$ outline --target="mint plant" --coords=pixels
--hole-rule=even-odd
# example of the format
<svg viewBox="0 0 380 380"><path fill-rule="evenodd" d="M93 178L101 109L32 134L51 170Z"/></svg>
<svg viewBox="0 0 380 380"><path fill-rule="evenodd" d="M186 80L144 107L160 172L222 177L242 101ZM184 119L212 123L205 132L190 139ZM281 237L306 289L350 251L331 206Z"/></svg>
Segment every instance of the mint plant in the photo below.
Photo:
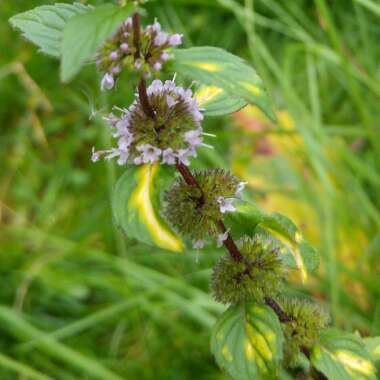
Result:
<svg viewBox="0 0 380 380"><path fill-rule="evenodd" d="M290 296L285 290L288 271L300 270L304 277L318 267L318 255L288 218L279 214L268 214L259 209L244 192L245 183L228 171L217 168L192 170L191 166L200 149L210 149L213 136L203 130L202 124L204 117L225 115L238 110L248 104L257 104L270 118L275 119L264 84L254 69L241 59L219 48L210 47L180 48L184 36L165 32L157 19L150 25L142 26L138 5L115 6L110 4L93 7L74 3L39 7L11 18L10 23L45 53L61 60L61 80L70 81L86 62L94 62L101 74L100 91L117 91L118 83L126 78L136 86L135 100L129 105L114 105L112 113L105 117L116 145L92 150L92 161L116 159L118 165L125 167L125 172L116 184L112 199L114 220L129 237L149 245L172 251L201 250L207 245L225 249L214 268L210 281L212 293L215 300L228 306L211 331L211 349L217 363L234 379L329 379L333 380L376 379L374 353L378 347L372 339L364 339L358 334L350 334L329 327L329 316L323 307L312 301ZM191 87L184 84L186 80L192 81Z"/></svg>

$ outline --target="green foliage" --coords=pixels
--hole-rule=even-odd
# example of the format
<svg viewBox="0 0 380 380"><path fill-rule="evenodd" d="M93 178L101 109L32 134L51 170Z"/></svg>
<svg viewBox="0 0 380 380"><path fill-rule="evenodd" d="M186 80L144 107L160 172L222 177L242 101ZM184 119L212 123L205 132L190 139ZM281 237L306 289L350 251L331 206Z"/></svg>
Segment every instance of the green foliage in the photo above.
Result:
<svg viewBox="0 0 380 380"><path fill-rule="evenodd" d="M244 259L237 263L230 255L224 255L219 261L214 268L212 276L211 285L215 299L219 302L227 304L233 304L252 301L262 302L265 296L274 296L280 291L284 274L284 269L279 252L280 248L272 238L259 234L257 234L252 237L245 236L237 242L238 248Z"/></svg>
<svg viewBox="0 0 380 380"><path fill-rule="evenodd" d="M232 96L222 88L214 86L201 85L195 93L199 106L205 110L205 116L218 116L227 115L237 111L243 108L247 103L243 100L237 97Z"/></svg>
<svg viewBox="0 0 380 380"><path fill-rule="evenodd" d="M121 227L128 237L136 239L144 243L165 249L178 252L183 250L183 243L178 236L175 235L161 217L158 210L161 200L161 195L163 191L168 185L173 174L171 170L157 165L143 165L141 166L130 166L124 173L118 181L113 192L112 203L113 214L117 225Z"/></svg>
<svg viewBox="0 0 380 380"><path fill-rule="evenodd" d="M370 357L362 340L359 336L342 332L334 329L330 329L321 334L320 343L313 348L311 359L312 364L320 371L327 376L328 379L335 380L355 380L359 379L368 380L376 380L376 370L374 365L371 361Z"/></svg>
<svg viewBox="0 0 380 380"><path fill-rule="evenodd" d="M308 272L313 272L319 265L319 256L315 249L306 241L303 239L301 234L296 225L287 217L278 213L269 214L262 210L254 204L249 202L241 201L236 205L237 211L231 214L227 214L225 220L230 225L233 235L238 236L242 234L251 234L255 231L266 231L269 233L276 233L281 241L283 260L290 269L299 269L305 278Z"/></svg>
<svg viewBox="0 0 380 380"><path fill-rule="evenodd" d="M62 49L63 32L68 20L75 16L87 12L93 8L79 3L70 4L58 3L54 5L45 5L37 7L29 11L23 12L11 17L9 21L13 27L19 29L24 37L38 46L41 52L60 59Z"/></svg>
<svg viewBox="0 0 380 380"><path fill-rule="evenodd" d="M262 81L254 69L240 58L219 48L211 47L196 47L188 49L177 49L174 53L174 70L189 77L190 78L206 85L218 87L224 89L227 95L231 97L234 103L241 105L243 101L249 104L257 104L270 118L275 119L266 90Z"/></svg>
<svg viewBox="0 0 380 380"><path fill-rule="evenodd" d="M380 337L368 337L363 339L366 349L368 352L370 356L373 361L379 361L380 359Z"/></svg>
<svg viewBox="0 0 380 380"><path fill-rule="evenodd" d="M91 11L81 15L78 15L69 20L64 30L62 46L61 80L65 82L69 81L73 76L77 74L84 63L88 60L94 57L97 50L106 39L112 35L123 20L132 13L135 8L131 4L122 8L109 4L105 4L98 7Z"/></svg>
<svg viewBox="0 0 380 380"><path fill-rule="evenodd" d="M278 378L282 356L282 352L283 338L280 323L277 317L269 307L252 303L248 303L242 305L232 306L226 311L222 315L217 322L212 331L211 349L220 367L226 370L229 375L235 380L274 380Z"/></svg>

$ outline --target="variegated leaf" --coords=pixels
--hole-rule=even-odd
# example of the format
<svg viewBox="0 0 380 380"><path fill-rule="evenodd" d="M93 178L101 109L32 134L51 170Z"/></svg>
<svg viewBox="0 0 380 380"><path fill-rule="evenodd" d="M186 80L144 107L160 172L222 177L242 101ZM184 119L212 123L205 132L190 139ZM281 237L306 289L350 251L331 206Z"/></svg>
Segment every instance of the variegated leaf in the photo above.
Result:
<svg viewBox="0 0 380 380"><path fill-rule="evenodd" d="M242 59L220 48L206 46L204 47L195 47L187 49L176 49L174 52L174 70L202 84L222 88L228 96L238 99L250 104L255 104L263 110L271 119L275 120L275 116L271 107L270 100L262 80L258 75L255 70Z"/></svg>
<svg viewBox="0 0 380 380"><path fill-rule="evenodd" d="M273 380L278 379L282 357L283 336L279 320L276 315L269 307L252 303L235 306L231 306L220 318L213 329L211 341L211 349L219 366L226 370L231 377L236 380Z"/></svg>
<svg viewBox="0 0 380 380"><path fill-rule="evenodd" d="M157 164L153 165L132 166L127 169L117 183L113 194L112 203L113 213L116 223L121 227L128 237L133 238L150 245L157 246L163 249L176 252L180 252L184 249L184 244L180 238L172 231L165 221L161 218L158 207L161 203L161 193L169 184L173 175L170 170Z"/></svg>
<svg viewBox="0 0 380 380"><path fill-rule="evenodd" d="M375 365L374 366L363 342L359 336L352 334L348 334L334 329L330 329L322 333L320 340L320 344L313 348L311 356L311 361L314 367L324 374L328 379L335 380L377 380Z"/></svg>

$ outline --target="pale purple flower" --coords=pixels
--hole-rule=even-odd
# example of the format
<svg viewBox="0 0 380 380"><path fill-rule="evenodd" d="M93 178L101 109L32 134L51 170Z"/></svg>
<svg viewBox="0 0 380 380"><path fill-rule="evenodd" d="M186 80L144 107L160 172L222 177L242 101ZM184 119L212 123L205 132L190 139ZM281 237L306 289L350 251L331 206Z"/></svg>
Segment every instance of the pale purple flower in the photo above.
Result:
<svg viewBox="0 0 380 380"><path fill-rule="evenodd" d="M128 43L123 43L120 45L120 49L125 53L128 52L129 47Z"/></svg>
<svg viewBox="0 0 380 380"><path fill-rule="evenodd" d="M140 145L136 147L136 150L142 153L141 158L143 163L153 163L157 161L161 155L162 151L162 150L149 144L143 144L145 145Z"/></svg>
<svg viewBox="0 0 380 380"><path fill-rule="evenodd" d="M163 45L167 42L168 36L167 34L163 32L159 32L156 36L154 40L154 45L158 46L162 46Z"/></svg>
<svg viewBox="0 0 380 380"><path fill-rule="evenodd" d="M172 148L168 148L162 151L162 162L163 164L174 165L176 162L176 155L174 152Z"/></svg>
<svg viewBox="0 0 380 380"><path fill-rule="evenodd" d="M202 129L200 128L198 129L189 131L185 133L185 140L190 146L195 147L201 144L202 144L203 140L201 136L202 132Z"/></svg>
<svg viewBox="0 0 380 380"><path fill-rule="evenodd" d="M111 69L112 74L116 74L114 75L120 74L121 71L120 66L116 65L117 66L113 66Z"/></svg>
<svg viewBox="0 0 380 380"><path fill-rule="evenodd" d="M236 210L232 203L233 203L234 199L232 198L224 198L223 196L219 196L217 199L217 201L219 204L221 213L231 212L235 212Z"/></svg>
<svg viewBox="0 0 380 380"><path fill-rule="evenodd" d="M112 74L106 73L103 77L101 81L101 89L102 91L107 90L109 90L113 88L115 83Z"/></svg>
<svg viewBox="0 0 380 380"><path fill-rule="evenodd" d="M177 46L181 44L182 42L182 37L184 37L180 34L174 34L169 37L169 42L168 40L169 45L173 46Z"/></svg>
<svg viewBox="0 0 380 380"><path fill-rule="evenodd" d="M156 81L155 79L147 89L147 93L149 96L152 95L156 95L160 93L162 91L163 87L163 83L159 80L157 79Z"/></svg>
<svg viewBox="0 0 380 380"><path fill-rule="evenodd" d="M162 52L164 53L161 53L160 58L160 60L164 62L170 59L170 54L166 52Z"/></svg>
<svg viewBox="0 0 380 380"><path fill-rule="evenodd" d="M129 33L128 32L124 32L123 35L124 38L128 38L129 37Z"/></svg>
<svg viewBox="0 0 380 380"><path fill-rule="evenodd" d="M190 150L188 149L179 149L177 153L177 157L179 162L187 166L190 165L189 157L191 154Z"/></svg>
<svg viewBox="0 0 380 380"><path fill-rule="evenodd" d="M129 157L129 150L127 149L119 149L119 159L117 160L117 164L121 166L126 164Z"/></svg>
<svg viewBox="0 0 380 380"><path fill-rule="evenodd" d="M118 59L118 52L116 51L112 51L109 56L110 59L114 61Z"/></svg>
<svg viewBox="0 0 380 380"><path fill-rule="evenodd" d="M142 63L140 59L137 59L134 64L135 69L139 70L142 66Z"/></svg>
<svg viewBox="0 0 380 380"><path fill-rule="evenodd" d="M143 157L139 156L133 159L135 160L133 161L135 165L139 165L143 163L142 158Z"/></svg>
<svg viewBox="0 0 380 380"><path fill-rule="evenodd" d="M132 27L132 19L133 18L129 17L124 21L124 26L127 28Z"/></svg>
<svg viewBox="0 0 380 380"><path fill-rule="evenodd" d="M101 154L100 152L96 152L94 147L92 147L92 156L91 158L92 162L96 162L99 161Z"/></svg>
<svg viewBox="0 0 380 380"><path fill-rule="evenodd" d="M237 191L236 189L235 195L236 197L241 198L242 196L242 192L247 184L249 182L239 182L237 186Z"/></svg>
<svg viewBox="0 0 380 380"><path fill-rule="evenodd" d="M223 246L223 242L227 240L229 234L229 230L228 230L223 233L218 235L217 240L217 247L219 248Z"/></svg>
<svg viewBox="0 0 380 380"><path fill-rule="evenodd" d="M133 136L128 130L118 141L118 147L121 149L126 149L130 146L133 141Z"/></svg>
<svg viewBox="0 0 380 380"><path fill-rule="evenodd" d="M163 65L159 62L155 62L153 65L153 69L157 71L161 70L162 66Z"/></svg>
<svg viewBox="0 0 380 380"><path fill-rule="evenodd" d="M161 25L156 19L155 21L150 27L151 30L157 33L159 33L161 30Z"/></svg>
<svg viewBox="0 0 380 380"><path fill-rule="evenodd" d="M164 85L163 88L166 91L173 91L176 87L174 80L166 80Z"/></svg>
<svg viewBox="0 0 380 380"><path fill-rule="evenodd" d="M203 248L205 245L205 241L203 240L197 240L193 242L193 249L198 249L198 250Z"/></svg>
<svg viewBox="0 0 380 380"><path fill-rule="evenodd" d="M166 97L166 101L169 108L172 108L177 102L172 96L168 95Z"/></svg>

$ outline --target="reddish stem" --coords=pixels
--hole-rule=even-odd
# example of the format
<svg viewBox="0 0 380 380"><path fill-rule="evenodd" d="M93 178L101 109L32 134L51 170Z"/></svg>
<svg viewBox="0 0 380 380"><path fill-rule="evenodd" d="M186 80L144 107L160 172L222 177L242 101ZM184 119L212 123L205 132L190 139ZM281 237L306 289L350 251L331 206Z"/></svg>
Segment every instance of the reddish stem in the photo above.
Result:
<svg viewBox="0 0 380 380"><path fill-rule="evenodd" d="M132 17L133 35L133 41L135 49L136 50L134 56L135 60L140 58L140 42L141 34L140 36L141 31L140 14L137 12L135 12Z"/></svg>

